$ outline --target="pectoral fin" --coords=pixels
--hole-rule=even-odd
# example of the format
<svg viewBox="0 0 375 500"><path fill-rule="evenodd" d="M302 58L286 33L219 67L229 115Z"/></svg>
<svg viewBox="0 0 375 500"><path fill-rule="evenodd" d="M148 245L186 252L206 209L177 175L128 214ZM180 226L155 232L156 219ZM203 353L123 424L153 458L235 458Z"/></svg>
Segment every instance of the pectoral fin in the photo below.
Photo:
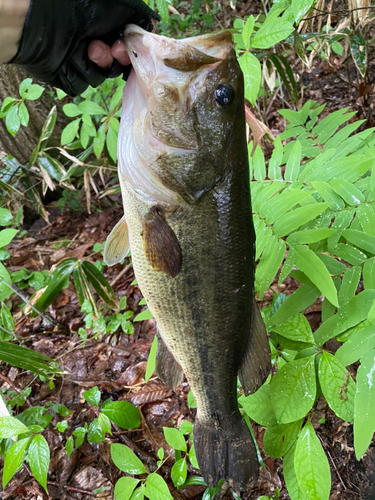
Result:
<svg viewBox="0 0 375 500"><path fill-rule="evenodd" d="M254 393L265 381L271 369L271 355L266 328L264 324L258 306L254 300L251 338L239 371L239 379L246 395Z"/></svg>
<svg viewBox="0 0 375 500"><path fill-rule="evenodd" d="M167 385L174 391L181 383L183 379L183 371L180 365L176 360L173 355L165 344L161 337L159 330L157 328L157 337L158 341L155 365L155 370L158 377Z"/></svg>
<svg viewBox="0 0 375 500"><path fill-rule="evenodd" d="M180 272L182 261L182 254L180 246L176 236L174 232L160 214L158 207L153 207L143 222L143 241L146 257L151 266L156 270L167 274L174 278Z"/></svg>
<svg viewBox="0 0 375 500"><path fill-rule="evenodd" d="M128 228L125 218L125 216L123 216L113 229L107 238L106 242L104 247L103 258L105 262L108 266L112 266L118 263L125 258L130 248Z"/></svg>

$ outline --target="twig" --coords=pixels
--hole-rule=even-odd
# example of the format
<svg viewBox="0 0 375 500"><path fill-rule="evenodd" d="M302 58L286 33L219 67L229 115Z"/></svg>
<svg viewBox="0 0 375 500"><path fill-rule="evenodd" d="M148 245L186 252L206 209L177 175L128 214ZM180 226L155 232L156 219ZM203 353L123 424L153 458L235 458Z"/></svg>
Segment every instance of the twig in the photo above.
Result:
<svg viewBox="0 0 375 500"><path fill-rule="evenodd" d="M327 448L327 453L331 461L336 472L340 482L345 490L347 490L347 488L342 479L340 475L333 459L328 449Z"/></svg>
<svg viewBox="0 0 375 500"><path fill-rule="evenodd" d="M314 18L319 17L330 14L350 14L355 11L359 10L374 9L375 7L375 6L369 6L365 7L360 7L352 9L346 9L333 11L327 12L321 11L318 9L314 9L321 13L307 18L303 18L302 21L306 21L312 19L316 19Z"/></svg>
<svg viewBox="0 0 375 500"><path fill-rule="evenodd" d="M127 266L123 268L121 272L110 282L110 285L113 287L117 282L118 281L126 274L128 270L132 268L132 264L128 264Z"/></svg>
<svg viewBox="0 0 375 500"><path fill-rule="evenodd" d="M71 486L67 485L63 485L63 488L73 492L81 493L86 495L95 497L97 495L93 493L84 489ZM59 488L59 484L57 482L51 481L47 481L47 484L50 485L54 486L58 488Z"/></svg>

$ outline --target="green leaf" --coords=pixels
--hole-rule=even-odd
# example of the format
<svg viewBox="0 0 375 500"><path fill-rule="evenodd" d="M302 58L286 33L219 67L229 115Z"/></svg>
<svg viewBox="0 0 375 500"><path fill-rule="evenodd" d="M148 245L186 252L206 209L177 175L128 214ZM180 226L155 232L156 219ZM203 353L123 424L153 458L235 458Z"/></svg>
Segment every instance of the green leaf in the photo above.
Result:
<svg viewBox="0 0 375 500"><path fill-rule="evenodd" d="M21 97L22 97L28 100L36 100L40 98L44 91L43 87L37 84L33 84L29 86L28 87L23 94L22 96L20 92Z"/></svg>
<svg viewBox="0 0 375 500"><path fill-rule="evenodd" d="M261 49L267 49L275 45L286 38L292 33L294 29L291 23L287 22L280 18L272 16L271 18L268 17L264 23L254 36L251 42L251 47Z"/></svg>
<svg viewBox="0 0 375 500"><path fill-rule="evenodd" d="M275 276L282 262L286 249L285 241L280 241L274 236L272 236L271 241L264 250L260 261L256 269L256 279L255 277L256 288L259 292L260 297L262 297Z"/></svg>
<svg viewBox="0 0 375 500"><path fill-rule="evenodd" d="M295 360L285 364L275 375L271 384L271 398L273 403L276 419L278 423L287 423L292 422L304 417L311 409L315 401L316 392L315 357L311 356L312 357Z"/></svg>
<svg viewBox="0 0 375 500"><path fill-rule="evenodd" d="M266 454L274 458L279 458L285 455L294 443L296 440L301 428L302 420L298 420L287 424L277 424L266 428L263 439L264 450Z"/></svg>
<svg viewBox="0 0 375 500"><path fill-rule="evenodd" d="M15 98L11 97L6 97L3 102L1 107L0 114L0 118L4 118L12 107L17 103L15 102L19 102L19 100Z"/></svg>
<svg viewBox="0 0 375 500"><path fill-rule="evenodd" d="M121 477L116 483L114 490L114 495L116 500L130 500L135 489L140 480L130 477Z"/></svg>
<svg viewBox="0 0 375 500"><path fill-rule="evenodd" d="M353 59L362 77L364 77L366 73L367 69L367 50L366 41L363 36L359 32L349 36L350 46Z"/></svg>
<svg viewBox="0 0 375 500"><path fill-rule="evenodd" d="M345 203L341 198L333 189L329 184L325 182L314 181L310 184L326 202L332 202L329 208L332 210L341 210L345 207Z"/></svg>
<svg viewBox="0 0 375 500"><path fill-rule="evenodd" d="M67 440L65 444L66 454L67 452L68 459L70 459L70 457L74 448L74 440L73 436L70 436Z"/></svg>
<svg viewBox="0 0 375 500"><path fill-rule="evenodd" d="M346 261L350 264L354 266L360 264L367 259L367 255L362 252L356 248L352 247L351 245L339 243L334 250L335 255L340 258Z"/></svg>
<svg viewBox="0 0 375 500"><path fill-rule="evenodd" d="M183 435L179 430L175 428L171 428L163 427L163 430L165 438L167 442L170 446L176 450L178 450L186 452L187 448L185 439Z"/></svg>
<svg viewBox="0 0 375 500"><path fill-rule="evenodd" d="M271 386L267 384L263 384L255 393L248 396L247 397L243 395L238 400L241 405L249 417L260 425L267 426L271 426L277 423L273 408L271 396Z"/></svg>
<svg viewBox="0 0 375 500"><path fill-rule="evenodd" d="M149 354L145 376L145 382L148 382L155 370L156 356L158 342L157 341L157 336L155 335Z"/></svg>
<svg viewBox="0 0 375 500"><path fill-rule="evenodd" d="M165 500L174 499L170 493L167 485L163 478L159 474L153 473L148 475L146 482L146 494L148 498L155 500Z"/></svg>
<svg viewBox="0 0 375 500"><path fill-rule="evenodd" d="M361 359L361 364L357 372L357 389L355 398L354 421L354 447L357 460L360 460L370 444L375 430L375 421L373 417L375 408L375 351L370 349Z"/></svg>
<svg viewBox="0 0 375 500"><path fill-rule="evenodd" d="M260 63L258 59L250 52L245 52L238 60L239 64L244 76L245 94L245 98L247 98L254 107L257 98L260 87L262 73Z"/></svg>
<svg viewBox="0 0 375 500"><path fill-rule="evenodd" d="M269 179L273 179L277 180L281 178L281 171L280 167L283 155L283 148L280 137L278 135L274 142L274 149L271 156L268 167L268 175Z"/></svg>
<svg viewBox="0 0 375 500"><path fill-rule="evenodd" d="M35 478L42 486L48 494L47 485L47 476L50 460L50 452L48 444L46 440L42 435L39 434L32 437L28 451L28 460L30 468Z"/></svg>
<svg viewBox="0 0 375 500"><path fill-rule="evenodd" d="M20 127L20 120L18 112L19 112L19 106L15 105L9 110L9 111L6 116L6 122L5 120L6 127L9 133L13 136L15 136L18 131Z"/></svg>
<svg viewBox="0 0 375 500"><path fill-rule="evenodd" d="M108 433L112 436L111 423L109 419L104 413L105 412L100 412L98 416L98 424L102 429L103 431Z"/></svg>
<svg viewBox="0 0 375 500"><path fill-rule="evenodd" d="M299 487L303 493L305 500L328 500L331 487L331 479L330 470L327 458L325 454L318 438L316 435L310 420L309 419L301 432L298 438L295 451L294 462L295 473Z"/></svg>
<svg viewBox="0 0 375 500"><path fill-rule="evenodd" d="M286 165L284 177L286 181L296 181L298 177L300 169L301 155L301 143L297 140L296 140L290 154Z"/></svg>
<svg viewBox="0 0 375 500"><path fill-rule="evenodd" d="M283 237L289 234L293 231L297 229L304 224L310 221L319 215L327 209L330 205L330 203L318 203L314 204L310 204L296 209L291 211L281 218L277 220L274 226L274 230L276 234L279 238Z"/></svg>
<svg viewBox="0 0 375 500"><path fill-rule="evenodd" d="M340 306L341 307L345 306L354 296L358 287L359 282L361 275L361 267L353 267L346 270L344 274L342 279L342 283L338 294L338 298Z"/></svg>
<svg viewBox="0 0 375 500"><path fill-rule="evenodd" d="M147 308L135 317L134 322L142 321L146 320L153 319L153 317L151 311Z"/></svg>
<svg viewBox="0 0 375 500"><path fill-rule="evenodd" d="M250 46L250 38L253 32L254 25L255 21L253 15L250 15L246 21L245 25L242 31L242 37L244 44L244 45L247 50Z"/></svg>
<svg viewBox="0 0 375 500"><path fill-rule="evenodd" d="M99 407L100 400L101 398L101 394L97 386L96 386L83 393L83 396L88 403L96 407Z"/></svg>
<svg viewBox="0 0 375 500"><path fill-rule="evenodd" d="M375 298L375 290L364 290L350 300L348 304L343 308L340 308L336 314L325 321L314 333L316 342L320 347L328 340L356 325L366 319Z"/></svg>
<svg viewBox="0 0 375 500"><path fill-rule="evenodd" d="M259 212L262 217L266 219L269 224L271 224L280 219L285 214L295 206L300 203L303 203L310 195L305 191L294 189L288 189L278 195L276 195L267 200L260 208Z"/></svg>
<svg viewBox="0 0 375 500"><path fill-rule="evenodd" d="M282 336L294 341L300 342L304 342L314 344L315 340L310 327L309 323L306 318L303 314L298 314L285 322L271 329Z"/></svg>
<svg viewBox="0 0 375 500"><path fill-rule="evenodd" d="M82 115L83 112L81 111L77 105L73 103L68 103L70 104L65 104L63 107L63 111L67 117L76 117Z"/></svg>
<svg viewBox="0 0 375 500"><path fill-rule="evenodd" d="M108 306L115 310L117 309L118 305L115 293L113 289L101 272L97 269L95 265L88 261L83 261L81 265L82 269L93 286L96 292Z"/></svg>
<svg viewBox="0 0 375 500"><path fill-rule="evenodd" d="M15 418L10 416L4 416L0 418L0 438L4 439L14 437L12 436L17 436L24 433L29 432L29 429L22 422Z"/></svg>
<svg viewBox="0 0 375 500"><path fill-rule="evenodd" d="M288 245L309 244L317 242L323 240L327 238L335 232L335 230L331 228L322 228L320 229L307 229L293 233L289 236L286 241Z"/></svg>
<svg viewBox="0 0 375 500"><path fill-rule="evenodd" d="M4 208L0 208L0 226L6 226L12 224L13 220L13 217L10 211ZM1 235L1 231L0 233Z"/></svg>
<svg viewBox="0 0 375 500"><path fill-rule="evenodd" d="M324 351L319 362L319 381L324 396L328 404L338 417L349 422L353 422L354 418L354 411L355 383L345 368L336 357L329 353Z"/></svg>
<svg viewBox="0 0 375 500"><path fill-rule="evenodd" d="M261 148L258 144L253 155L253 162L254 178L259 181L264 180L266 176L266 172L264 156Z"/></svg>
<svg viewBox="0 0 375 500"><path fill-rule="evenodd" d="M102 124L99 129L96 136L93 141L93 147L94 153L97 158L100 158L101 155L104 147L105 142L106 132L105 124Z"/></svg>
<svg viewBox="0 0 375 500"><path fill-rule="evenodd" d="M292 0L292 8L295 19L295 23L299 23L305 14L309 11L312 6L314 2L314 0Z"/></svg>
<svg viewBox="0 0 375 500"><path fill-rule="evenodd" d="M85 100L78 104L78 109L83 113L85 113L89 115L104 115L108 113L98 104L94 102L89 100Z"/></svg>
<svg viewBox="0 0 375 500"><path fill-rule="evenodd" d="M12 315L8 307L3 303L1 303L1 317L3 326L8 330L8 331L13 332L14 328L14 323Z"/></svg>
<svg viewBox="0 0 375 500"><path fill-rule="evenodd" d="M336 276L343 274L346 270L346 266L334 258L329 256L324 253L316 253L317 257L321 260L326 267L329 273Z"/></svg>
<svg viewBox="0 0 375 500"><path fill-rule="evenodd" d="M375 254L375 236L370 235L358 230L352 229L345 229L342 233L344 237L351 243L360 248L373 255Z"/></svg>
<svg viewBox="0 0 375 500"><path fill-rule="evenodd" d="M15 229L11 228L7 228L0 231L0 248L3 247L7 246L13 239L19 231Z"/></svg>
<svg viewBox="0 0 375 500"><path fill-rule="evenodd" d="M29 113L24 102L21 102L19 108L19 116L20 122L23 126L27 127L29 122Z"/></svg>
<svg viewBox="0 0 375 500"><path fill-rule="evenodd" d="M286 454L283 459L283 472L286 486L291 500L305 500L305 497L298 484L298 483L295 471L294 460L295 455L296 443L295 443Z"/></svg>
<svg viewBox="0 0 375 500"><path fill-rule="evenodd" d="M122 428L127 429L132 429L140 427L140 417L139 410L135 406L130 403L126 401L113 401L105 406L102 410L102 413L108 417L114 423Z"/></svg>
<svg viewBox="0 0 375 500"><path fill-rule="evenodd" d="M23 462L24 454L30 440L30 437L15 442L5 455L2 483L4 489L8 483L12 478L16 472L20 469Z"/></svg>
<svg viewBox="0 0 375 500"><path fill-rule="evenodd" d="M67 125L63 130L61 136L61 145L63 146L73 142L77 135L80 123L80 118L78 118Z"/></svg>
<svg viewBox="0 0 375 500"><path fill-rule="evenodd" d="M337 291L326 267L315 253L306 246L302 245L294 246L296 252L295 257L295 261L297 266L316 286L327 298L333 305L338 306Z"/></svg>
<svg viewBox="0 0 375 500"><path fill-rule="evenodd" d="M375 260L369 260L364 264L363 269L363 278L364 288L367 289L375 289Z"/></svg>
<svg viewBox="0 0 375 500"><path fill-rule="evenodd" d="M111 457L114 463L120 470L129 474L143 474L148 472L144 465L132 451L129 447L121 444L113 443L115 444L111 444Z"/></svg>
<svg viewBox="0 0 375 500"><path fill-rule="evenodd" d="M348 205L355 206L365 201L365 197L359 189L344 179L337 178L339 179L331 179L330 184L337 194L341 196L345 201Z"/></svg>
<svg viewBox="0 0 375 500"><path fill-rule="evenodd" d="M93 443L98 443L102 442L105 438L105 432L102 428L97 417L90 423L89 428L87 434L87 438L88 442Z"/></svg>
<svg viewBox="0 0 375 500"><path fill-rule="evenodd" d="M160 15L165 22L168 22L169 17L168 2L165 0L155 0L156 5L159 13L160 13Z"/></svg>
<svg viewBox="0 0 375 500"><path fill-rule="evenodd" d="M171 478L174 485L176 487L182 486L185 482L187 475L187 467L185 458L183 458L177 461L176 461L171 470Z"/></svg>
<svg viewBox="0 0 375 500"><path fill-rule="evenodd" d="M368 320L365 320L353 328L348 330L344 334L347 338L346 342L336 351L335 356L343 366L347 366L357 361L368 352L375 348L375 326L373 322Z"/></svg>
<svg viewBox="0 0 375 500"><path fill-rule="evenodd" d="M130 499L131 500L144 500L144 494L143 489L144 487L142 483L142 486L137 488L134 492Z"/></svg>

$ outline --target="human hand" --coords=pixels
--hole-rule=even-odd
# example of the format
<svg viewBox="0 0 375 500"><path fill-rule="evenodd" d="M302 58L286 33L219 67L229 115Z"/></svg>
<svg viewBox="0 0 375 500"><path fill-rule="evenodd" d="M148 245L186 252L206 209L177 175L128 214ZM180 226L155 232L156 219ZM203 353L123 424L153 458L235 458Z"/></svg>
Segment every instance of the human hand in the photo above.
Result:
<svg viewBox="0 0 375 500"><path fill-rule="evenodd" d="M127 77L130 71L130 60L121 39L124 26L129 23L135 23L150 31L154 28L150 19L157 19L157 15L141 0L69 0L31 0L30 7L25 22L18 52L10 62L22 65L31 74L43 82L56 86L73 96L83 92L88 85L97 86L106 78L117 76L122 73Z"/></svg>

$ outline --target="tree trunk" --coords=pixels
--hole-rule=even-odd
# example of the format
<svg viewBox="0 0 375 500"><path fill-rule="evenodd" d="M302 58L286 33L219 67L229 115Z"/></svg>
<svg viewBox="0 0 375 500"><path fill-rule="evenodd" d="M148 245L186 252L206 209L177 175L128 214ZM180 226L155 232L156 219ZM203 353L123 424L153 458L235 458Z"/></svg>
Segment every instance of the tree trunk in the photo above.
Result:
<svg viewBox="0 0 375 500"><path fill-rule="evenodd" d="M5 119L0 119L0 152L4 152L13 156L22 164L27 163L38 141L42 127L49 112L56 103L45 91L40 98L34 101L26 101L26 105L30 115L30 119L28 127L21 126L15 137L12 137L8 132L5 125ZM14 65L0 65L0 107L5 98L9 96L19 98L19 85L28 76L24 70L18 66ZM66 118L61 111L58 115L57 123L53 134L56 138L60 136L61 131L66 122Z"/></svg>

